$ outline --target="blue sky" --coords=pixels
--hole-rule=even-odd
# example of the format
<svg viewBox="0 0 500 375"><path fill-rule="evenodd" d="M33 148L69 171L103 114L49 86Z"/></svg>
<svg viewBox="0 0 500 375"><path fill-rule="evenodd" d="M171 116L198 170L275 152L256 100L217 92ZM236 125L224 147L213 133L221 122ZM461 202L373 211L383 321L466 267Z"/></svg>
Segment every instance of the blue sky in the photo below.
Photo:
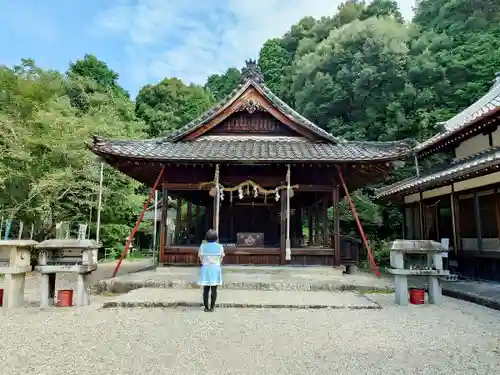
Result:
<svg viewBox="0 0 500 375"><path fill-rule="evenodd" d="M321 17L334 14L341 0L86 0L0 0L0 64L11 66L19 62L21 58L33 58L39 66L65 71L70 61L74 61L88 53L94 54L120 74L120 84L134 95L144 84L157 82L166 77L178 76L187 82L203 83L209 74L222 72L232 66L241 67L247 58L257 58L260 47L267 39L283 35L291 25L305 16ZM414 0L398 0L405 18L410 18Z"/></svg>

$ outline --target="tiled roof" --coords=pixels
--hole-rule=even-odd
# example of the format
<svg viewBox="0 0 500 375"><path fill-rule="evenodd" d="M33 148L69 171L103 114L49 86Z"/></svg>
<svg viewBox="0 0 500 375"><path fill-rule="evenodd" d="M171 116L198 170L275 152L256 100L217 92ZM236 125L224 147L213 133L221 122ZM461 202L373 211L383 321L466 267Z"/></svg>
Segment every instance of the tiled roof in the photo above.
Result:
<svg viewBox="0 0 500 375"><path fill-rule="evenodd" d="M331 162L382 160L395 160L409 153L410 147L403 142L392 142L388 143L376 142L351 142L343 141L336 143L326 142L316 142L297 137L255 136L203 136L193 141L175 142L164 140L107 140L95 137L91 148L96 154L105 155L103 154L166 161L226 161L230 162L247 161L276 161L280 162L289 161L305 161L312 162L316 161Z"/></svg>
<svg viewBox="0 0 500 375"><path fill-rule="evenodd" d="M500 164L500 147L495 147L469 157L454 161L449 168L427 174L423 176L410 178L382 188L378 189L375 194L376 198L381 198L410 191L416 188L429 188L444 180L451 180L458 179L463 176L491 166L495 166Z"/></svg>
<svg viewBox="0 0 500 375"><path fill-rule="evenodd" d="M246 80L238 85L233 91L220 101L213 107L203 113L181 128L168 135L164 140L171 141L177 141L202 126L213 118L226 108L230 106L239 96L243 94L248 87L252 86L274 105L277 109L290 119L300 125L312 132L323 139L333 142L338 140L327 132L298 113L277 96L265 85L263 81L256 78L250 75Z"/></svg>
<svg viewBox="0 0 500 375"><path fill-rule="evenodd" d="M500 76L498 74L494 84L491 88L485 95L467 108L456 115L452 118L442 124L443 127L443 131L424 141L416 145L415 149L417 152L425 149L453 135L474 124L481 118L483 118L500 111Z"/></svg>

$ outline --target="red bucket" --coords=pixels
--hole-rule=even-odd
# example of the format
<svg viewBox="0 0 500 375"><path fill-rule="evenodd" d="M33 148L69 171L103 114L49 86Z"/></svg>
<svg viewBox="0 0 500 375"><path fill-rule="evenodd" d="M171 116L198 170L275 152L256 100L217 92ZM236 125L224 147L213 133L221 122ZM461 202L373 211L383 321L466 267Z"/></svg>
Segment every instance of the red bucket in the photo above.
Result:
<svg viewBox="0 0 500 375"><path fill-rule="evenodd" d="M3 301L4 289L0 289L0 307L3 306Z"/></svg>
<svg viewBox="0 0 500 375"><path fill-rule="evenodd" d="M410 301L411 304L420 305L425 303L425 290L423 289L410 289L409 293Z"/></svg>
<svg viewBox="0 0 500 375"><path fill-rule="evenodd" d="M73 304L73 290L59 290L58 293L57 298L58 300L56 306L61 307L71 307Z"/></svg>

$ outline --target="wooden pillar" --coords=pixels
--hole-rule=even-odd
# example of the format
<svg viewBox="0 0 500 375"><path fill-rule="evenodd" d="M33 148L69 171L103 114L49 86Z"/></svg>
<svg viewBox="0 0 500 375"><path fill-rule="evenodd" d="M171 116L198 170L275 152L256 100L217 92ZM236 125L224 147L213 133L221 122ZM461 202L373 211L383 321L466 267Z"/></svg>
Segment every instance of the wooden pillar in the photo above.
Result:
<svg viewBox="0 0 500 375"><path fill-rule="evenodd" d="M329 248L329 244L330 242L329 238L328 221L328 201L329 201L328 197L324 197L322 206L323 210L322 212L323 222L323 245L325 248Z"/></svg>
<svg viewBox="0 0 500 375"><path fill-rule="evenodd" d="M234 211L234 205L232 200L230 203L229 213L230 212L229 222L230 240L232 242L236 242L236 235L234 232L234 222L235 218Z"/></svg>
<svg viewBox="0 0 500 375"><path fill-rule="evenodd" d="M191 239L192 221L192 202L190 201L188 201L187 206L187 234L188 232L187 239L187 244L190 245L191 243Z"/></svg>
<svg viewBox="0 0 500 375"><path fill-rule="evenodd" d="M420 240L424 240L425 238L425 221L424 214L423 199L423 195L421 190L419 193L419 213L420 229L419 238Z"/></svg>
<svg viewBox="0 0 500 375"><path fill-rule="evenodd" d="M477 242L478 250L481 251L483 250L482 237L481 217L480 213L479 202L479 197L477 192L475 192L474 195L474 218L476 226L477 238Z"/></svg>
<svg viewBox="0 0 500 375"><path fill-rule="evenodd" d="M200 205L198 204L196 205L195 206L195 240L196 244L197 244L201 243L200 239L200 235L199 231L200 227Z"/></svg>
<svg viewBox="0 0 500 375"><path fill-rule="evenodd" d="M161 207L162 207L160 223L160 229L159 248L160 256L159 254L160 263L164 263L166 247L169 245L167 240L168 238L168 227L167 223L168 213L168 191L164 184L162 187L162 200Z"/></svg>
<svg viewBox="0 0 500 375"><path fill-rule="evenodd" d="M286 192L285 189L281 195L280 202L280 258L280 262L281 264L285 264L285 260L286 254L285 255L286 248L285 250L286 244Z"/></svg>
<svg viewBox="0 0 500 375"><path fill-rule="evenodd" d="M458 216L456 197L453 188L453 184L452 186L452 191L450 195L450 202L452 221L452 231L453 235L452 242L453 248L455 255L457 254L459 247L460 240L458 236Z"/></svg>
<svg viewBox="0 0 500 375"><path fill-rule="evenodd" d="M309 246L313 244L313 228L312 211L312 207L310 206L308 207L307 208L308 226L308 244Z"/></svg>
<svg viewBox="0 0 500 375"><path fill-rule="evenodd" d="M340 207L339 202L340 204L340 196L339 187L335 186L332 193L333 217L333 234L334 262L334 266L340 266L341 262L340 257Z"/></svg>
<svg viewBox="0 0 500 375"><path fill-rule="evenodd" d="M320 206L319 202L317 202L314 207L314 219L315 239L315 245L318 246L321 244L320 237Z"/></svg>
<svg viewBox="0 0 500 375"><path fill-rule="evenodd" d="M212 208L212 212L211 210L212 216L212 226L211 228L215 230L216 226L216 224L217 218L216 213L217 195L218 194L216 194L213 199Z"/></svg>
<svg viewBox="0 0 500 375"><path fill-rule="evenodd" d="M182 196L179 194L177 198L177 206L176 219L174 237L173 241L175 245L179 245L179 242L181 222L182 216L181 217L182 211Z"/></svg>
<svg viewBox="0 0 500 375"><path fill-rule="evenodd" d="M496 218L497 234L497 238L499 238L500 240L500 199L499 192L495 190L495 208Z"/></svg>

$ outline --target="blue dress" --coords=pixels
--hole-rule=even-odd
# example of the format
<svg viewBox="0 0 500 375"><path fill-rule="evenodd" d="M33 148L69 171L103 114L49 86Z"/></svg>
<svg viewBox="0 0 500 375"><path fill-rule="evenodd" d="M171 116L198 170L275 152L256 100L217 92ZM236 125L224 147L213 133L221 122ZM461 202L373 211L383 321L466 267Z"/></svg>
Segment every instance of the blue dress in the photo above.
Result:
<svg viewBox="0 0 500 375"><path fill-rule="evenodd" d="M200 246L198 255L202 264L200 272L200 276L198 284L203 286L207 286L222 285L222 280L221 263L224 253L223 246L215 242L208 242L210 243L205 243Z"/></svg>

